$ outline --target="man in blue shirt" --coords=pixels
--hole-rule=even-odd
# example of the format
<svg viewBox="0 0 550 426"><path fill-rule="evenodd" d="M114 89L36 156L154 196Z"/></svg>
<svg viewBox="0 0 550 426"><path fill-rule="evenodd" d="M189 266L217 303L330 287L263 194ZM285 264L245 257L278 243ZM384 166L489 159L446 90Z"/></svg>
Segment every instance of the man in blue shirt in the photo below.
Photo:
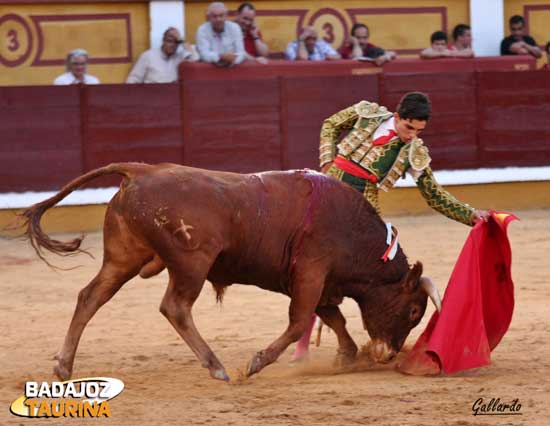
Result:
<svg viewBox="0 0 550 426"><path fill-rule="evenodd" d="M328 60L334 60L341 59L341 57L338 53L330 44L323 40L320 40L316 31L313 27L307 27L303 29L298 40L289 43L285 52L286 59L291 60L309 60L313 61Z"/></svg>

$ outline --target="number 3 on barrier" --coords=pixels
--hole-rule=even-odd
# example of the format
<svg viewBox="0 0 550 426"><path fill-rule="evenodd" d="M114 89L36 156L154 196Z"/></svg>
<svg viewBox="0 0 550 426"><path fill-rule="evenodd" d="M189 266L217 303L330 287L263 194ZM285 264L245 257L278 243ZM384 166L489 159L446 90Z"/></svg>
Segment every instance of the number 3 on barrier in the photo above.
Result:
<svg viewBox="0 0 550 426"><path fill-rule="evenodd" d="M20 16L15 14L9 14L0 17L0 63L7 67L16 67L27 61L32 49L32 34L29 26L25 20Z"/></svg>
<svg viewBox="0 0 550 426"><path fill-rule="evenodd" d="M337 10L332 8L322 8L315 12L307 21L307 25L315 27L319 32L320 38L329 43L335 48L337 48L343 44L348 32L348 23L344 16Z"/></svg>
<svg viewBox="0 0 550 426"><path fill-rule="evenodd" d="M8 45L7 47L10 52L14 52L18 50L20 46L20 44L18 40L17 39L17 31L14 29L10 29L7 34L8 38Z"/></svg>

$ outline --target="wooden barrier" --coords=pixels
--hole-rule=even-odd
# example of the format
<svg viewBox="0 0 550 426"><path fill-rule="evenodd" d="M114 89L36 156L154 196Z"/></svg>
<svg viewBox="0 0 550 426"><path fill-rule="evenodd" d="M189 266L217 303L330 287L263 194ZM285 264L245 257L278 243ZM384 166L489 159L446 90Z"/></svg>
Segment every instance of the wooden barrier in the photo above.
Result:
<svg viewBox="0 0 550 426"><path fill-rule="evenodd" d="M54 188L83 171L82 155L82 137L80 99L80 89L74 87L0 87L0 192L35 190Z"/></svg>
<svg viewBox="0 0 550 426"><path fill-rule="evenodd" d="M498 72L479 73L478 78L477 101L479 112L478 129L479 163L491 167L499 167L511 165L550 165L550 74L545 71L533 71L531 72L510 74Z"/></svg>
<svg viewBox="0 0 550 426"><path fill-rule="evenodd" d="M318 169L318 156L320 128L324 119L341 110L363 99L371 99L375 100L379 99L377 77L373 75L357 76L349 75L337 77L323 77L281 78L283 112L281 119L283 126L282 134L285 141L284 146L282 168L306 168Z"/></svg>
<svg viewBox="0 0 550 426"><path fill-rule="evenodd" d="M184 163L197 167L246 172L280 168L281 143L279 114L281 107L279 101L279 91L276 79L235 80L231 79L206 81L196 80L184 81L182 85L183 95Z"/></svg>
<svg viewBox="0 0 550 426"><path fill-rule="evenodd" d="M427 93L430 97L433 108L433 114L425 132L419 136L428 143L433 160L433 167L443 169L459 169L479 167L477 152L477 131L476 86L475 71L455 72L411 74L406 73L384 74L381 78L383 86L381 93L381 102L385 105L394 108L405 93L414 90Z"/></svg>
<svg viewBox="0 0 550 426"><path fill-rule="evenodd" d="M323 120L337 111L363 99L376 101L393 109L404 92L418 89L429 94L435 107L433 117L423 137L430 148L436 169L476 168L485 166L550 165L550 80L545 72L513 70L534 67L534 60L522 58L481 58L472 60L397 60L380 69L367 62L339 61L318 63L275 61L266 66L246 63L230 69L220 69L208 64L181 64L179 83L162 85L106 85L79 87L18 87L0 88L0 122L2 129L0 152L0 192L55 189L80 173L116 161L174 162L198 167L243 172L317 166L319 130ZM116 180L104 180L96 185L111 185Z"/></svg>
<svg viewBox="0 0 550 426"><path fill-rule="evenodd" d="M82 92L84 167L86 171L114 162L127 161L144 161L152 163L167 162L183 163L181 112L180 89L178 84L156 84L152 85L101 85L96 87L88 86ZM112 177L99 179L93 182L92 186L104 186L116 184L120 179Z"/></svg>

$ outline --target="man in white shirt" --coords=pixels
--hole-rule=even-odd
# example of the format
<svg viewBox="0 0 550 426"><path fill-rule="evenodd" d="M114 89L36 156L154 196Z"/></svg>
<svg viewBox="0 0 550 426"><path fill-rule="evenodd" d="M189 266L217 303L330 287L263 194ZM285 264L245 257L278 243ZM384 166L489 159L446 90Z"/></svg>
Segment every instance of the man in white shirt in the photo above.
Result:
<svg viewBox="0 0 550 426"><path fill-rule="evenodd" d="M192 45L182 42L180 33L176 28L170 27L163 33L163 42L161 48L152 48L142 53L127 78L126 83L170 83L178 81L178 67L181 62L186 61L194 62L199 59L198 54ZM178 49L179 45L183 44L182 48Z"/></svg>
<svg viewBox="0 0 550 426"><path fill-rule="evenodd" d="M244 61L246 54L244 49L243 36L242 31L239 25L233 22L226 20L227 14L227 10L223 3L219 2L215 2L210 4L207 10L207 21L198 28L196 36L197 45L201 60L222 67L227 67L238 64Z"/></svg>
<svg viewBox="0 0 550 426"><path fill-rule="evenodd" d="M93 75L86 74L87 66L89 58L87 51L83 49L75 49L68 53L66 60L66 68L67 72L57 77L54 81L53 85L91 84L99 84L99 79Z"/></svg>

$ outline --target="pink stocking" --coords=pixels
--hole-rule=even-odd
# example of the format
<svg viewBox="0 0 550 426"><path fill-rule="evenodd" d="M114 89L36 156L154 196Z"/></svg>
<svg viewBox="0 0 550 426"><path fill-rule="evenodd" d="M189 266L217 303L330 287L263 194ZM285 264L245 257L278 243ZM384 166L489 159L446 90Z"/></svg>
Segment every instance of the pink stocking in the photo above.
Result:
<svg viewBox="0 0 550 426"><path fill-rule="evenodd" d="M311 319L310 323L302 336L298 341L294 352L291 358L291 362L299 361L305 359L309 354L309 347L311 336L316 320L316 315L314 314Z"/></svg>

